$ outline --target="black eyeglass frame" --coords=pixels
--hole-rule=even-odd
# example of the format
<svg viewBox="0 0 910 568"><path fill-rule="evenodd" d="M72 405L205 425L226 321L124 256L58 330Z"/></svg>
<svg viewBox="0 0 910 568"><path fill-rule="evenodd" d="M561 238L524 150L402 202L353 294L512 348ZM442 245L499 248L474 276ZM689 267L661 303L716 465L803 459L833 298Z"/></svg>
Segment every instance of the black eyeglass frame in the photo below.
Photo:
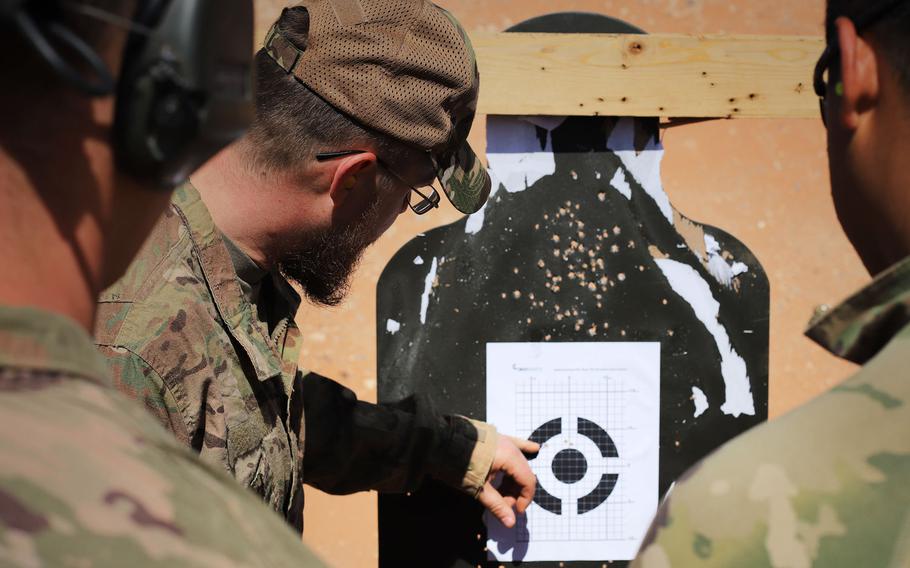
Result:
<svg viewBox="0 0 910 568"><path fill-rule="evenodd" d="M440 196L437 190L431 186L427 186L431 191L430 195L426 195L408 182L381 159L377 157L377 163L422 199L414 205L409 198L408 203L409 207L416 215L422 215L439 206ZM366 153L366 150L343 150L341 151L334 151L317 153L315 157L317 161L322 162L358 154Z"/></svg>
<svg viewBox="0 0 910 568"><path fill-rule="evenodd" d="M816 64L813 76L813 84L814 90L819 99L820 112L823 123L827 128L826 110L827 86L824 76L826 70L830 71L829 67L837 58L839 51L835 34L830 33L830 42L825 48ZM884 4L864 17L852 21L858 35L872 26L878 23L886 16L897 9L910 6L910 2L906 0L893 0Z"/></svg>

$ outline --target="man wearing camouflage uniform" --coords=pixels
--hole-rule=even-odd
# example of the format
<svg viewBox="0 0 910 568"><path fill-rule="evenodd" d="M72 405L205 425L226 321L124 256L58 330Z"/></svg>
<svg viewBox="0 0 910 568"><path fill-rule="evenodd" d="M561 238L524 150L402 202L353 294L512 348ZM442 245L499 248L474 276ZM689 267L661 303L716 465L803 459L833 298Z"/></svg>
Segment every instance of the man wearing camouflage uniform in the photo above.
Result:
<svg viewBox="0 0 910 568"><path fill-rule="evenodd" d="M836 308L821 310L806 334L834 354L864 366L853 377L799 409L737 438L697 465L674 488L662 506L634 565L643 567L694 566L910 566L910 344L910 170L906 165L910 140L910 0L829 0L826 23L828 45L816 71L816 85L827 126L832 193L839 220L875 280Z"/></svg>
<svg viewBox="0 0 910 568"><path fill-rule="evenodd" d="M146 411L110 387L109 374L89 335L99 291L122 273L166 205L170 193L117 172L110 140L114 105L112 96L92 98L63 83L22 36L53 25L54 35L98 53L98 61L110 70L119 68L134 2L97 0L53 18L48 24L37 15L51 3L26 8L7 2L0 26L0 66L7 86L0 94L4 116L0 133L0 405L0 566L38 567L145 566L321 566L281 519L226 475L180 446ZM235 10L238 3L225 3L223 10Z"/></svg>
<svg viewBox="0 0 910 568"><path fill-rule="evenodd" d="M408 399L393 407L364 403L339 384L298 368L301 335L293 319L301 299L287 281L295 281L312 301L333 306L343 298L349 276L364 248L378 238L409 205L418 215L434 208L440 197L430 185L437 176L451 202L465 213L478 210L490 192L490 180L466 142L477 98L478 71L466 34L447 12L424 0L310 0L284 11L257 55L257 116L250 134L206 165L175 196L172 206L125 277L101 297L96 337L122 391L142 401L179 440L259 494L294 526L302 529L303 482L334 494L364 490L407 491L430 477L475 496L508 526L530 502L536 481L521 451L535 451L538 445L501 436L488 424L434 413L423 400ZM501 495L488 480L498 470L512 479L514 491Z"/></svg>

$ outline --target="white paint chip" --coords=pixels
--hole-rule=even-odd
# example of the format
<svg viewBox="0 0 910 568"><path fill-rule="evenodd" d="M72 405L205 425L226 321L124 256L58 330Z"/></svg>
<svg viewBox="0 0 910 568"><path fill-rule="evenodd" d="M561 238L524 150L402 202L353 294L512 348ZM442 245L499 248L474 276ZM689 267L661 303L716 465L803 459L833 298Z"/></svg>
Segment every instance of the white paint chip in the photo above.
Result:
<svg viewBox="0 0 910 568"><path fill-rule="evenodd" d="M729 288L732 286L732 280L737 276L748 271L748 266L741 262L728 263L722 256L720 246L716 239L711 235L705 232L704 237L705 246L707 257L707 268L710 274L722 285Z"/></svg>
<svg viewBox="0 0 910 568"><path fill-rule="evenodd" d="M732 346L728 333L718 320L720 304L714 298L708 285L695 269L685 264L668 259L654 259L669 282L674 291L692 307L697 317L714 339L721 358L721 372L725 385L725 400L719 409L726 414L737 417L742 414L755 415L754 401L745 362Z"/></svg>
<svg viewBox="0 0 910 568"><path fill-rule="evenodd" d="M627 199L631 200L631 188L626 179L622 168L617 168L614 176L610 182L611 186L622 194Z"/></svg>
<svg viewBox="0 0 910 568"><path fill-rule="evenodd" d="M401 329L401 325L398 321L391 319L387 319L386 328L387 332L393 335Z"/></svg>
<svg viewBox="0 0 910 568"><path fill-rule="evenodd" d="M652 139L640 153L635 150L635 131L633 118L622 118L615 126L608 140L608 149L616 154L620 159L624 166L638 183L655 202L670 224L674 224L673 209L668 197L664 191L660 175L660 168L664 151L662 145Z"/></svg>
<svg viewBox="0 0 910 568"><path fill-rule="evenodd" d="M709 407L708 399L705 394L700 388L693 386L692 389L692 397L695 407L694 417L697 418L703 414Z"/></svg>
<svg viewBox="0 0 910 568"><path fill-rule="evenodd" d="M420 317L420 321L422 324L426 323L426 316L429 305L430 296L433 290L433 283L436 277L438 266L437 258L433 257L431 266L425 280L425 287L421 298Z"/></svg>

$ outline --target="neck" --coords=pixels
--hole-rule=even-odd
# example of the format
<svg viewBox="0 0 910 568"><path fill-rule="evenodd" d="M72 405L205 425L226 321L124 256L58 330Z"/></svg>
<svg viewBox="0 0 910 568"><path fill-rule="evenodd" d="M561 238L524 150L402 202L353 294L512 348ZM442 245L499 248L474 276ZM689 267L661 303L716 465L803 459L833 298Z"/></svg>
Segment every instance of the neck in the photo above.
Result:
<svg viewBox="0 0 910 568"><path fill-rule="evenodd" d="M307 223L305 215L296 215L301 197L308 191L287 172L276 173L263 171L251 163L245 153L246 140L242 139L218 154L192 175L191 180L209 211L216 226L260 267L270 270L279 262L288 235Z"/></svg>
<svg viewBox="0 0 910 568"><path fill-rule="evenodd" d="M866 229L874 239L861 255L870 273L875 275L910 255L910 170L907 166L907 157L910 153L910 117L910 110L901 105L900 110L890 114L897 119L884 121L876 127L881 128L876 134L876 142L868 158L873 167L869 168L868 182L876 187L874 194L878 202L874 204L875 219Z"/></svg>
<svg viewBox="0 0 910 568"><path fill-rule="evenodd" d="M0 285L0 304L36 307L68 316L90 332L93 324L96 298L100 290L104 244L97 201L93 201L80 188L94 188L94 174L102 164L97 160L92 160L93 142L86 140L72 153L49 158L45 152L34 160L13 158L6 147L0 147L0 241L0 264L4 267ZM66 137L61 131L57 136Z"/></svg>

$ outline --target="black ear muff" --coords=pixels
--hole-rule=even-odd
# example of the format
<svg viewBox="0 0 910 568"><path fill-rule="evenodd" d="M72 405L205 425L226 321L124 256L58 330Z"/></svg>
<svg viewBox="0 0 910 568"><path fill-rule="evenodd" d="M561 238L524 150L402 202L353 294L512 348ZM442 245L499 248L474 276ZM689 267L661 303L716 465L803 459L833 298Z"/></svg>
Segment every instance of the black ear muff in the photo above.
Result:
<svg viewBox="0 0 910 568"><path fill-rule="evenodd" d="M143 3L135 21L145 29L155 30L152 34L134 32L128 40L119 86L114 128L115 148L119 168L136 177L151 180L164 189L169 189L186 179L190 173L219 150L241 135L251 122L253 114L251 68L253 49L253 9L251 0L174 0Z"/></svg>
<svg viewBox="0 0 910 568"><path fill-rule="evenodd" d="M16 30L53 71L58 76L74 88L90 96L101 96L111 94L115 88L115 83L106 64L94 49L59 21L60 8L57 2L52 1L38 2L27 2L23 0L0 0L0 33L6 33L8 29ZM61 49L71 57L76 56L89 71L89 75L79 72L61 51Z"/></svg>
<svg viewBox="0 0 910 568"><path fill-rule="evenodd" d="M116 87L117 99L113 132L113 145L119 170L169 191L215 153L242 135L251 122L254 114L252 81L253 41L253 0L139 0L135 18L127 20L75 0L0 0L0 33L18 32L60 78L87 95L110 95L115 89L114 81L103 60L95 50L63 24L63 9L130 30ZM62 53L79 58L90 75L82 74Z"/></svg>

